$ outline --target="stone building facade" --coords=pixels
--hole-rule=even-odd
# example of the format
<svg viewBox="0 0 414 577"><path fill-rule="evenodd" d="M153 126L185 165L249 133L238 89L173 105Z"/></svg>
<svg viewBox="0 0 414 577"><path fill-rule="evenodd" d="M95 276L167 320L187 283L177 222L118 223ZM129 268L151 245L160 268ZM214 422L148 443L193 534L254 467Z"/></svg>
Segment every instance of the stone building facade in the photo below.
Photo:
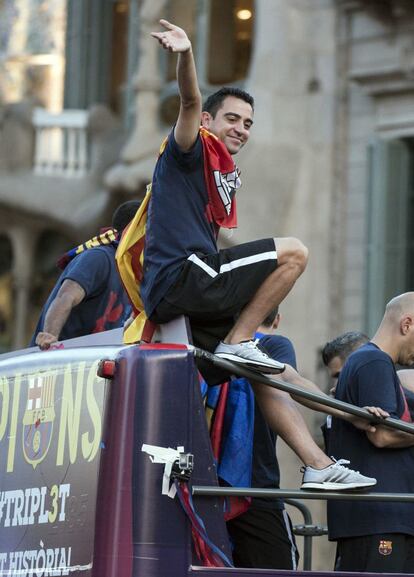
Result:
<svg viewBox="0 0 414 577"><path fill-rule="evenodd" d="M320 361L320 346L343 330L361 329L372 335L387 300L393 295L413 288L414 272L412 218L413 203L414 73L414 4L409 0L227 0L99 0L43 2L39 0L3 1L0 5L0 220L2 241L0 251L0 345L7 349L24 346L47 288L54 278L53 262L60 251L94 233L99 226L107 223L114 206L123 200L142 195L151 175L159 145L175 115L177 102L173 58L162 53L149 35L163 15L187 29L193 39L202 91L207 94L223 83L243 86L256 97L255 124L248 147L238 157L243 183L238 202L240 227L231 237L224 235L221 242L226 246L264 236L297 236L310 248L309 266L281 308L283 332L295 342L301 373L323 385L328 385ZM285 447L280 448L284 487L299 485L298 462ZM81 166L64 145L70 129L86 135L88 144ZM314 544L314 569L331 569L334 552L324 537ZM48 45L37 46L35 33L27 32L28 13L35 11L43 17L42 27L50 31ZM42 122L33 122L33 109L40 105L52 114ZM321 417L307 411L307 420L317 436ZM311 505L316 520L323 523L324 503ZM74 121L69 111L83 111ZM57 158L53 152L59 142Z"/></svg>

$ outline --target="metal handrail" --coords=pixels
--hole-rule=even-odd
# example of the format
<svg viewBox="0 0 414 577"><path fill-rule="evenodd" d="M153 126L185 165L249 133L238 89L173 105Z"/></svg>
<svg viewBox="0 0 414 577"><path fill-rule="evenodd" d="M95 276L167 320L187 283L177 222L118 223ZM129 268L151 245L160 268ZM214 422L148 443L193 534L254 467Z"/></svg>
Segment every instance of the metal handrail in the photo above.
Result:
<svg viewBox="0 0 414 577"><path fill-rule="evenodd" d="M414 502L414 494L408 493L355 493L347 492L319 491L297 490L248 488L232 487L203 486L193 485L191 493L195 496L199 495L208 496L232 496L243 497L266 498L291 498L303 500L360 500L373 501L396 502Z"/></svg>
<svg viewBox="0 0 414 577"><path fill-rule="evenodd" d="M223 496L230 497L228 496L263 498L284 498L285 504L289 504L297 507L304 514L305 525L312 525L312 518L309 511L306 506L295 501L298 500L310 499L319 500L360 500L394 502L414 502L414 494L400 493L402 494L390 493L360 493L296 490L272 489L243 488L208 486L195 486L191 487L193 496L212 496L216 497ZM311 571L312 557L312 543L313 535L308 534L304 534L304 551L303 566L304 570Z"/></svg>
<svg viewBox="0 0 414 577"><path fill-rule="evenodd" d="M272 378L229 361L220 358L213 354L198 348L194 347L194 352L195 356L208 361L232 374L244 377L253 382L258 382L289 393L342 411L362 418L374 423L414 434L414 424L408 423L391 417L383 418L376 417L364 409L342 401L320 394L308 391L300 387L281 380L273 376Z"/></svg>

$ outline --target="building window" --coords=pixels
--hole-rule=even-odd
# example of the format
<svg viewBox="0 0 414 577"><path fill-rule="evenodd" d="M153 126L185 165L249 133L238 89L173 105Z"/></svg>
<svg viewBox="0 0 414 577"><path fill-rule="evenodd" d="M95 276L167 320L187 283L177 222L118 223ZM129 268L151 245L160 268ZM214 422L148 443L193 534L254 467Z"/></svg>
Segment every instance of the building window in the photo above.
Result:
<svg viewBox="0 0 414 577"><path fill-rule="evenodd" d="M95 0L68 0L66 38L66 54L64 108L85 109L96 103L108 105L115 113L122 114L124 107L124 95L126 87L128 50L128 32L130 11L131 7L128 0L113 0L109 1Z"/></svg>
<svg viewBox="0 0 414 577"><path fill-rule="evenodd" d="M247 76L251 58L254 24L254 0L229 0L225 2L221 0L211 0L209 33L210 33L208 52L207 80L209 84L230 84L242 80Z"/></svg>
<svg viewBox="0 0 414 577"><path fill-rule="evenodd" d="M380 323L387 302L396 295L413 290L414 284L414 230L412 226L414 214L414 141L410 139L399 140L376 140L369 149L369 189L367 211L368 230L367 249L366 332L371 336Z"/></svg>

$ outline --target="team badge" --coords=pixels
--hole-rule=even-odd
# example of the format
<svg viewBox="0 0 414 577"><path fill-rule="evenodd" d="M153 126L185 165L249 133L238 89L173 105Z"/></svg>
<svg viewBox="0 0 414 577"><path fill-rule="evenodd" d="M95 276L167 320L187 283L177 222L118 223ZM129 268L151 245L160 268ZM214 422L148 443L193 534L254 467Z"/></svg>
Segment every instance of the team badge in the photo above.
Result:
<svg viewBox="0 0 414 577"><path fill-rule="evenodd" d="M380 554L386 556L391 554L392 552L392 541L384 540L380 540L379 546L378 550Z"/></svg>
<svg viewBox="0 0 414 577"><path fill-rule="evenodd" d="M56 378L56 374L46 374L48 375L36 376L29 378L26 407L23 419L23 451L25 459L29 463L35 468L45 457L48 451L52 437L53 423L55 418L54 401L54 390Z"/></svg>

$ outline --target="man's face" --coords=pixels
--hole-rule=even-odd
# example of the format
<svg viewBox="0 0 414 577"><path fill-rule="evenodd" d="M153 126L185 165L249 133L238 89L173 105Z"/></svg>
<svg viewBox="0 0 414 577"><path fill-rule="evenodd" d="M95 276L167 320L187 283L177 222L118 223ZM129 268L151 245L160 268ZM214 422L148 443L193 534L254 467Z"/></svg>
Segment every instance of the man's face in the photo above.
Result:
<svg viewBox="0 0 414 577"><path fill-rule="evenodd" d="M334 356L331 360L327 365L327 367L329 374L332 379L332 387L329 393L334 394L336 387L339 375L344 363L342 359L338 356Z"/></svg>
<svg viewBox="0 0 414 577"><path fill-rule="evenodd" d="M230 154L235 155L248 140L250 133L250 129L253 123L253 111L251 106L245 101L233 96L227 96L224 100L222 106L217 112L214 118L207 112L202 112L202 125L218 137L225 145Z"/></svg>

